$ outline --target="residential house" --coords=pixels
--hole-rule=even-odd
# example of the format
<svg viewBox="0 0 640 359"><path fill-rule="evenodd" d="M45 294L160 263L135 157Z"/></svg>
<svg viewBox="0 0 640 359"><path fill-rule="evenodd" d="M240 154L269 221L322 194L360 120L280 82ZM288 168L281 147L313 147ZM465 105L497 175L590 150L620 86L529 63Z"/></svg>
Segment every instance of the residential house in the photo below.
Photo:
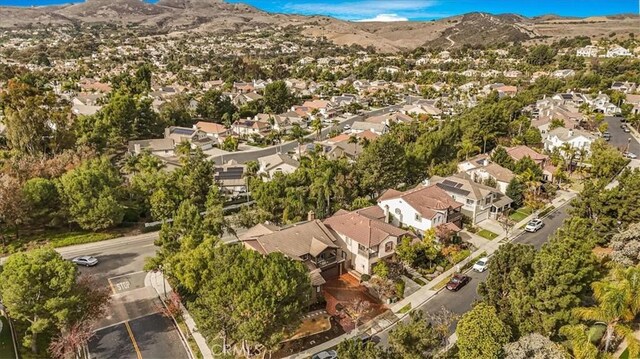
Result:
<svg viewBox="0 0 640 359"><path fill-rule="evenodd" d="M287 154L277 153L275 154L262 157L258 158L259 168L258 173L267 175L262 179L265 181L272 179L277 173L288 174L293 173L300 165L300 163Z"/></svg>
<svg viewBox="0 0 640 359"><path fill-rule="evenodd" d="M503 75L507 78L517 78L522 76L523 75L521 71L517 70L505 70L503 73Z"/></svg>
<svg viewBox="0 0 640 359"><path fill-rule="evenodd" d="M218 139L223 138L229 135L230 131L224 125L216 123L203 121L200 121L193 125L193 128L203 131L207 136Z"/></svg>
<svg viewBox="0 0 640 359"><path fill-rule="evenodd" d="M571 69L561 69L553 72L552 75L555 78L563 79L575 76L575 71Z"/></svg>
<svg viewBox="0 0 640 359"><path fill-rule="evenodd" d="M490 218L495 218L501 213L510 207L512 200L497 189L475 182L468 173L459 173L445 178L434 176L424 182L428 185L435 186L446 193L453 200L461 204L461 212L470 219L472 224L474 225Z"/></svg>
<svg viewBox="0 0 640 359"><path fill-rule="evenodd" d="M233 123L231 129L234 134L241 136L245 136L256 135L262 136L272 127L268 122L256 121L249 119L243 120L238 120Z"/></svg>
<svg viewBox="0 0 640 359"><path fill-rule="evenodd" d="M453 223L458 229L462 227L462 216L460 212L462 204L456 201L442 189L434 185L429 186L419 186L409 191L403 192L392 189L387 190L377 200L378 205L384 212L385 217L391 223L396 226L412 227L415 231L421 235L428 230L447 223Z"/></svg>
<svg viewBox="0 0 640 359"><path fill-rule="evenodd" d="M288 227L279 227L268 223L256 225L240 236L241 243L247 248L265 255L272 253L280 253L293 260L302 262L307 267L313 289L312 301L316 299L317 294L321 292L326 280L332 279L341 275L345 269L344 264L346 256L342 250L335 235L319 220L314 219L314 215L310 212L308 221Z"/></svg>
<svg viewBox="0 0 640 359"><path fill-rule="evenodd" d="M257 93L253 92L242 92L233 97L232 102L235 106L240 107L248 103L259 100L263 98L263 96Z"/></svg>
<svg viewBox="0 0 640 359"><path fill-rule="evenodd" d="M415 238L411 233L388 223L383 210L376 205L350 212L341 209L323 222L335 235L342 250L346 255L346 268L352 268L361 274L371 275L374 265L385 258L394 256L396 248L402 238L406 237Z"/></svg>
<svg viewBox="0 0 640 359"><path fill-rule="evenodd" d="M592 143L596 140L596 137L585 131L578 129L568 129L561 127L549 132L544 140L545 150L552 151L557 148L561 149L563 145L567 144L574 149L578 150L582 149L588 152Z"/></svg>
<svg viewBox="0 0 640 359"><path fill-rule="evenodd" d="M626 96L625 103L632 105L631 113L632 115L636 115L640 114L640 94L636 95L637 94L627 94Z"/></svg>
<svg viewBox="0 0 640 359"><path fill-rule="evenodd" d="M361 121L355 121L351 126L351 132L356 134L361 132L368 131L372 132L378 135L384 134L388 131L389 127L384 123L376 123Z"/></svg>
<svg viewBox="0 0 640 359"><path fill-rule="evenodd" d="M222 165L216 165L214 169L214 178L224 194L228 196L237 196L247 192L247 180L245 177L246 165L240 164L233 160L232 160Z"/></svg>
<svg viewBox="0 0 640 359"><path fill-rule="evenodd" d="M576 56L581 57L597 57L598 55L599 50L597 46L591 45L587 45L587 46L580 48L579 47L576 51Z"/></svg>
<svg viewBox="0 0 640 359"><path fill-rule="evenodd" d="M476 182L487 184L488 181L493 181L496 183L496 187L501 193L506 194L506 190L510 182L515 176L512 171L495 163L491 162L488 154L481 154L466 161L464 161L458 164L458 171L466 173Z"/></svg>
<svg viewBox="0 0 640 359"><path fill-rule="evenodd" d="M526 157L531 158L542 170L543 176L543 180L548 181L553 181L553 176L556 170L556 168L551 163L549 156L540 153L525 145L518 145L520 146L507 147L505 149L508 155L516 162Z"/></svg>
<svg viewBox="0 0 640 359"><path fill-rule="evenodd" d="M442 113L442 111L438 108L433 105L425 104L417 104L415 105L404 105L400 110L401 113L405 115L426 115L435 119L439 119Z"/></svg>
<svg viewBox="0 0 640 359"><path fill-rule="evenodd" d="M165 138L173 140L175 144L179 144L183 142L189 142L192 149L199 148L203 150L211 149L214 144L214 140L208 136L205 132L200 130L191 128L175 126L170 126L172 127L165 128Z"/></svg>
<svg viewBox="0 0 640 359"><path fill-rule="evenodd" d="M171 157L175 155L174 146L174 140L170 138L163 138L161 139L138 140L128 141L128 152L137 155L147 151L152 154L161 157Z"/></svg>
<svg viewBox="0 0 640 359"><path fill-rule="evenodd" d="M627 94L630 93L634 93L637 88L637 87L636 83L632 82L624 81L625 82L618 81L614 81L611 86L611 89L614 90L622 92Z"/></svg>
<svg viewBox="0 0 640 359"><path fill-rule="evenodd" d="M606 56L606 57L610 58L617 57L621 57L632 56L632 53L628 50L627 49L617 45L615 45L607 51Z"/></svg>

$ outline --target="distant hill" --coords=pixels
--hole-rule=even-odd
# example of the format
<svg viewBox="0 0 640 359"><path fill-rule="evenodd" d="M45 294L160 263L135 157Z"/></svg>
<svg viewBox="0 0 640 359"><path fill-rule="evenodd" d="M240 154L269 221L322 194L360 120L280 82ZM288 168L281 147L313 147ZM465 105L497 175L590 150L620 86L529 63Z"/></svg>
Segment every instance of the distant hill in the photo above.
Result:
<svg viewBox="0 0 640 359"><path fill-rule="evenodd" d="M395 52L401 50L410 50L423 45L445 48L456 48L466 44L479 45L514 42L549 42L563 37L586 36L593 38L605 37L614 31L617 36L625 36L629 33L639 31L640 17L627 14L586 18L568 18L552 15L529 18L514 14L495 15L484 13L472 13L426 22L396 22L390 23L368 22L348 22L325 16L313 16L270 14L244 4L233 4L218 0L159 0L155 5L138 0L89 0L82 3L72 5L28 8L0 7L0 28L11 28L39 25L37 26L75 25L85 23L104 23L142 26L147 30L167 32L183 30L206 31L240 31L262 26L300 26L302 34L308 36L323 36L336 43L343 45L358 44L366 47L371 46L382 52Z"/></svg>

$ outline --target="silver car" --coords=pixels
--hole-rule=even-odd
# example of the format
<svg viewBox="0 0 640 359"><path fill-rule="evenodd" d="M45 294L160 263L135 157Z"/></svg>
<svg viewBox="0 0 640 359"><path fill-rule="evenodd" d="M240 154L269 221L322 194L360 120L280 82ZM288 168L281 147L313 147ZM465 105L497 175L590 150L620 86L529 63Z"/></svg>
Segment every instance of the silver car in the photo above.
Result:
<svg viewBox="0 0 640 359"><path fill-rule="evenodd" d="M312 359L336 359L337 357L337 352L334 350L326 350L328 351L323 351L312 356Z"/></svg>
<svg viewBox="0 0 640 359"><path fill-rule="evenodd" d="M533 219L526 225L525 230L525 231L530 232L535 232L542 228L544 224L543 224L542 220L538 219Z"/></svg>
<svg viewBox="0 0 640 359"><path fill-rule="evenodd" d="M90 267L94 266L98 264L98 259L94 257L90 256L81 256L79 257L73 258L71 261L76 264L88 267Z"/></svg>

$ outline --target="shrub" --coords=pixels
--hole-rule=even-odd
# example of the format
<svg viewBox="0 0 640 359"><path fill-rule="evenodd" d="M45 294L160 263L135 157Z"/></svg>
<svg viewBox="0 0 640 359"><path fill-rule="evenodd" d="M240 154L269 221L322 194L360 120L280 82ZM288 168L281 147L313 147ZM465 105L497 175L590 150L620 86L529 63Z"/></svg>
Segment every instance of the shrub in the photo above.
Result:
<svg viewBox="0 0 640 359"><path fill-rule="evenodd" d="M361 281L364 282L368 282L371 278L371 276L367 274L363 274L361 277Z"/></svg>
<svg viewBox="0 0 640 359"><path fill-rule="evenodd" d="M400 298L404 298L405 282L401 280L399 280L395 283L396 287L396 295Z"/></svg>

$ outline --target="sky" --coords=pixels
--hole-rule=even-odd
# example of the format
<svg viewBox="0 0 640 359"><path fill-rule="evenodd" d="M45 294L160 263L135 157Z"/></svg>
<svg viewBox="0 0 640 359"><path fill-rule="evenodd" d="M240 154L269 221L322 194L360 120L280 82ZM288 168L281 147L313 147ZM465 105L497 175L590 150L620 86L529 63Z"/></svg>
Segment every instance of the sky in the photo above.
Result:
<svg viewBox="0 0 640 359"><path fill-rule="evenodd" d="M515 13L531 17L546 14L551 14L582 17L626 13L639 13L639 0L633 0L385 0L301 0L297 1L287 0L282 1L270 0L226 0L230 2L240 2L249 4L265 11L283 13L291 13L307 15L321 14L352 21L426 21L476 11L487 12L496 14L505 13ZM26 6L59 4L71 2L67 0L0 0L0 5ZM146 0L152 3L156 0Z"/></svg>

